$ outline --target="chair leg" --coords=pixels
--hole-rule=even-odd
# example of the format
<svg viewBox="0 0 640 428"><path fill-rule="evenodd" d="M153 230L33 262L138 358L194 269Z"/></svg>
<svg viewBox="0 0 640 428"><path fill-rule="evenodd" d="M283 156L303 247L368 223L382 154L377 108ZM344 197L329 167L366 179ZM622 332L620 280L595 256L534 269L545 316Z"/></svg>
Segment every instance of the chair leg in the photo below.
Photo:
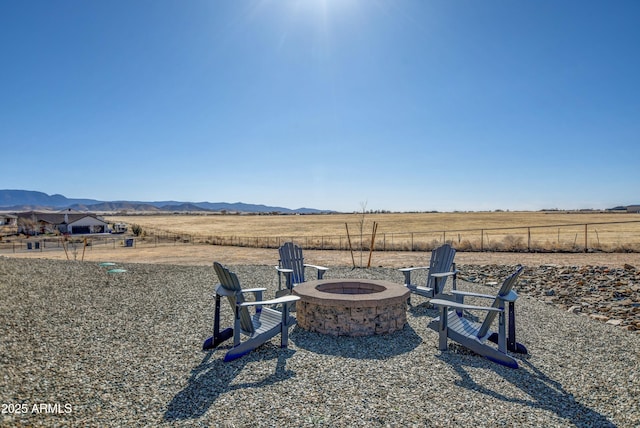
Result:
<svg viewBox="0 0 640 428"><path fill-rule="evenodd" d="M241 340L240 333L241 328L240 315L240 306L236 305L235 309L234 326L234 347L238 346L240 343L240 338Z"/></svg>
<svg viewBox="0 0 640 428"><path fill-rule="evenodd" d="M515 307L514 302L509 302L509 312L508 319L509 317L508 336L507 340L508 342L508 349L512 351L514 350L516 345L515 330Z"/></svg>
<svg viewBox="0 0 640 428"><path fill-rule="evenodd" d="M216 294L215 302L214 323L214 336L218 334L219 333L220 321L221 299L220 295Z"/></svg>
<svg viewBox="0 0 640 428"><path fill-rule="evenodd" d="M403 272L405 279L405 285L407 285L407 286L411 284L411 271L403 271Z"/></svg>
<svg viewBox="0 0 640 428"><path fill-rule="evenodd" d="M464 304L464 296L456 293L455 298L456 303ZM462 317L463 315L463 310L461 309L456 309L456 313L458 317Z"/></svg>
<svg viewBox="0 0 640 428"><path fill-rule="evenodd" d="M507 349L512 352L523 354L527 354L528 352L525 346L521 344L516 342L516 334L515 311L515 302L509 302L509 321L507 345Z"/></svg>
<svg viewBox="0 0 640 428"><path fill-rule="evenodd" d="M504 310L499 314L498 339L498 348L501 352L506 353L506 331L505 327L506 319L505 315Z"/></svg>
<svg viewBox="0 0 640 428"><path fill-rule="evenodd" d="M452 279L452 290L457 290L457 274L454 273ZM456 262L452 263L452 271L456 271Z"/></svg>
<svg viewBox="0 0 640 428"><path fill-rule="evenodd" d="M285 272L285 279L286 279L285 283L285 287L290 290L294 289L293 288L293 283L292 274L291 272L287 272L286 274Z"/></svg>
<svg viewBox="0 0 640 428"><path fill-rule="evenodd" d="M214 322L214 329L213 336L207 339L203 344L203 350L211 349L216 347L220 344L228 339L233 336L233 328L228 328L220 332L220 296L216 295L215 303Z"/></svg>
<svg viewBox="0 0 640 428"><path fill-rule="evenodd" d="M443 292L441 285L442 278L436 278L438 277L434 278L434 297L440 294L442 294L442 290Z"/></svg>
<svg viewBox="0 0 640 428"><path fill-rule="evenodd" d="M448 312L447 307L441 305L440 310L439 336L439 351L446 351L448 347L447 345L448 327Z"/></svg>
<svg viewBox="0 0 640 428"><path fill-rule="evenodd" d="M283 303L283 306L281 320L281 348L285 348L288 347L288 338L290 323L290 318L289 314L290 308L291 303Z"/></svg>
<svg viewBox="0 0 640 428"><path fill-rule="evenodd" d="M286 348L288 345L288 334L287 317L286 308L283 308L281 322L281 333L280 331L281 339L281 348Z"/></svg>

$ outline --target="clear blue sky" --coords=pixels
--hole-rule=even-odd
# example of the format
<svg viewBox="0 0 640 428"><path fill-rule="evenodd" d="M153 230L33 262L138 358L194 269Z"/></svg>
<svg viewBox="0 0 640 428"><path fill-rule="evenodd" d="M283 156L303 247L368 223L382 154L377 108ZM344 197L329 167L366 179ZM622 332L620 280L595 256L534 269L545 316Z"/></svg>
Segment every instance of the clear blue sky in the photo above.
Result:
<svg viewBox="0 0 640 428"><path fill-rule="evenodd" d="M599 208L640 203L640 0L534 0L529 1L425 0L232 0L20 1L0 0L0 188L34 190L76 198L107 200L243 202L296 208L303 207L349 211L372 210L517 210Z"/></svg>

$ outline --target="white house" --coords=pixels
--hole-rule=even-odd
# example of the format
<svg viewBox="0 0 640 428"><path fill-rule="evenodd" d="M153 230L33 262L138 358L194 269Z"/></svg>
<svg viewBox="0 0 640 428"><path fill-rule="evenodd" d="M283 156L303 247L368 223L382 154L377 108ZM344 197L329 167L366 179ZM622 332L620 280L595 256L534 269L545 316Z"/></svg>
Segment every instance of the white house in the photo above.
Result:
<svg viewBox="0 0 640 428"><path fill-rule="evenodd" d="M47 213L31 211L31 212L18 213L18 223L22 232L27 234L50 233L60 232L66 234L81 234L104 233L109 232L108 223L97 217L96 215L88 213L79 213L70 211L57 213Z"/></svg>

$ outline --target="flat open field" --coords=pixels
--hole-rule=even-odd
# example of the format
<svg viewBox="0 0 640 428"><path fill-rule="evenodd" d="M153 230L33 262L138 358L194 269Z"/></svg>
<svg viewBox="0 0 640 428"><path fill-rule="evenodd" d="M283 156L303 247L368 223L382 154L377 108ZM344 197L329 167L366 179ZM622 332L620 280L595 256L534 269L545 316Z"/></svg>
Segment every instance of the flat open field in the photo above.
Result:
<svg viewBox="0 0 640 428"><path fill-rule="evenodd" d="M485 265L489 264L538 266L546 264L567 265L592 265L621 267L627 264L640 267L640 214L579 214L527 212L495 213L365 214L363 230L363 250L360 249L359 223L363 220L362 214L314 215L151 215L107 216L107 221L141 225L144 236L136 237L134 247L123 247L123 240L128 235L112 235L91 237L89 246L84 248L81 241L70 244L66 253L59 238L51 238L36 250L27 250L25 240L5 240L0 247L0 255L9 257L69 260L130 262L187 265L210 265L214 261L230 264L258 264L273 265L277 263L277 245L291 238L303 246L307 260L311 263L329 266L349 266L366 267L369 263L369 245L374 221L378 226L374 250L371 256L371 266L397 267L416 266L428 263L431 250L446 240L459 249L455 260L460 264ZM578 234L576 246L558 246L554 240L574 240ZM349 225L354 252L349 251L344 223ZM464 240L457 240L459 234L470 239L477 235L474 245L464 245ZM588 231L589 251L584 251L585 224ZM527 251L527 228L531 228L531 250ZM483 251L478 245L481 228L485 238ZM508 241L521 244L507 247ZM502 227L517 229L498 229Z"/></svg>
<svg viewBox="0 0 640 428"><path fill-rule="evenodd" d="M296 241L306 248L348 250L350 240L352 248L370 247L375 228L374 249L396 251L429 250L447 241L460 250L488 250L511 251L518 250L583 251L585 247L605 251L640 251L640 214L540 212L476 212L468 213L337 214L325 215L155 215L107 216L106 221L140 225L147 236L172 236L177 240L203 242L221 245L232 245L274 248L288 240Z"/></svg>

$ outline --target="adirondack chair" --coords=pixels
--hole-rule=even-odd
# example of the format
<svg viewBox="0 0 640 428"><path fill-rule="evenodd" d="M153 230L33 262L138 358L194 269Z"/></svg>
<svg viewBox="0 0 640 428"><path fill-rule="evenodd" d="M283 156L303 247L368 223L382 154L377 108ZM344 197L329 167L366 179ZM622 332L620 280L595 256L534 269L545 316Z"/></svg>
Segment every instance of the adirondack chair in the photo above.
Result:
<svg viewBox="0 0 640 428"><path fill-rule="evenodd" d="M214 335L206 340L203 345L203 350L212 349L233 336L233 347L225 354L224 361L230 361L238 358L248 353L277 335L281 334L281 347L285 348L288 344L288 331L297 321L289 315L290 305L301 298L292 295L270 300L262 301L262 295L266 288L242 289L236 274L230 271L219 263L214 261L214 268L220 282L215 289ZM226 296L234 312L234 327L220 331L220 301L222 296ZM244 295L248 293L253 293L255 301L246 301ZM282 305L282 310L275 310L264 306ZM251 305L255 307L255 313L252 317L248 309ZM241 333L248 337L241 343Z"/></svg>
<svg viewBox="0 0 640 428"><path fill-rule="evenodd" d="M423 297L432 298L442 293L448 277L452 277L452 287L454 291L457 287L456 282L458 272L455 267L454 259L456 250L448 244L445 244L432 251L429 267L412 267L399 269L405 276L405 286L409 289L411 293L423 296ZM428 270L426 282L425 286L415 285L411 283L411 273L417 270L424 270ZM410 305L410 297L408 302Z"/></svg>
<svg viewBox="0 0 640 428"><path fill-rule="evenodd" d="M440 308L440 316L430 322L429 327L439 332L439 349L443 351L447 350L447 339L451 339L463 346L497 363L513 368L519 368L516 360L507 354L507 350L513 352L527 354L527 349L521 344L516 342L515 333L515 302L518 296L513 288L523 268L519 266L503 283L496 296L454 290L455 301L444 299L431 299L431 303ZM463 310L471 310L486 311L487 313L482 323L470 320L462 315ZM464 304L464 297L473 297L484 298L493 300L492 306L477 306ZM499 317L498 332L494 333L490 329L497 315ZM507 338L506 331L506 313L505 305L508 301L508 307L509 329ZM497 348L487 343L492 342L497 344Z"/></svg>
<svg viewBox="0 0 640 428"><path fill-rule="evenodd" d="M303 251L300 247L292 242L288 242L279 247L279 264L276 268L278 275L278 289L282 290L282 276L284 273L285 279L285 286L287 290L291 291L295 285L305 282L305 268L309 267L317 270L317 280L322 279L324 274L329 268L304 263Z"/></svg>

